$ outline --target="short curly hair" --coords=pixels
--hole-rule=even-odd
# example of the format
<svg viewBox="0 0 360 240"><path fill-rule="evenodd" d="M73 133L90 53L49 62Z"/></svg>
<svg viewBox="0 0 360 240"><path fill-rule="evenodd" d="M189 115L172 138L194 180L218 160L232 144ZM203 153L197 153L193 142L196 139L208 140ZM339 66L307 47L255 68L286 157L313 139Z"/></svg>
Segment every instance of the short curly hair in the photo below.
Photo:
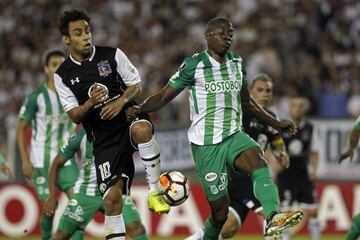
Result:
<svg viewBox="0 0 360 240"><path fill-rule="evenodd" d="M75 21L80 20L84 20L89 23L90 23L90 18L86 13L84 10L74 9L73 10L67 11L66 11L62 14L59 17L59 30L61 34L62 35L69 36L69 23Z"/></svg>

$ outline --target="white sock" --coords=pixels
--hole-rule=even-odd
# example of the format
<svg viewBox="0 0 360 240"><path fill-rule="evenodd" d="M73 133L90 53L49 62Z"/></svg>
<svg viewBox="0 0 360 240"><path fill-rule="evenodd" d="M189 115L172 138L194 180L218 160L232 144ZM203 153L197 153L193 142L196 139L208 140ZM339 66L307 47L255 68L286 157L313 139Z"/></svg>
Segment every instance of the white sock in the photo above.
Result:
<svg viewBox="0 0 360 240"><path fill-rule="evenodd" d="M158 145L154 137L152 137L152 138L149 142L145 143L138 144L139 154L142 161L144 165L146 174L146 179L149 185L149 188L150 192L159 190L158 189L158 180L160 176L160 150Z"/></svg>
<svg viewBox="0 0 360 240"><path fill-rule="evenodd" d="M309 218L308 225L309 233L310 231L311 240L320 240L320 226L319 222L317 218Z"/></svg>
<svg viewBox="0 0 360 240"><path fill-rule="evenodd" d="M105 216L105 221L104 226L105 224L105 230L106 236L105 236L107 240L125 240L125 226L122 214L118 215L112 216Z"/></svg>
<svg viewBox="0 0 360 240"><path fill-rule="evenodd" d="M291 238L291 232L289 228L284 230L283 229L282 236L282 240L290 240Z"/></svg>

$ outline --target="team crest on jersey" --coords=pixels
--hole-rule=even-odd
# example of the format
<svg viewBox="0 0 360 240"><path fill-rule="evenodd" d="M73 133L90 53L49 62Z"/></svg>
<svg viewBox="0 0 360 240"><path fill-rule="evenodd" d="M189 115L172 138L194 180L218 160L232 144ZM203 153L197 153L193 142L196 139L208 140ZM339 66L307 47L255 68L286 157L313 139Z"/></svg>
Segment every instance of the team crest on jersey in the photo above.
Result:
<svg viewBox="0 0 360 240"><path fill-rule="evenodd" d="M112 72L111 67L107 60L103 61L102 61L97 64L98 68L99 74L101 77L105 77L109 76Z"/></svg>
<svg viewBox="0 0 360 240"><path fill-rule="evenodd" d="M236 63L230 63L232 73L235 75L237 74L237 70Z"/></svg>

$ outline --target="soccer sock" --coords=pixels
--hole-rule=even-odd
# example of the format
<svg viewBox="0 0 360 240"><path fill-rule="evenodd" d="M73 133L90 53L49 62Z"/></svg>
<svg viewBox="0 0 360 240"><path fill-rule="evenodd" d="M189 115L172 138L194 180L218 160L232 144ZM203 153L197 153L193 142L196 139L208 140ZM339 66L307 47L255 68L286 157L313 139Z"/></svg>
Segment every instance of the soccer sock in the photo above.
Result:
<svg viewBox="0 0 360 240"><path fill-rule="evenodd" d="M345 239L348 240L356 240L359 235L360 237L360 214L358 214L353 218L352 223L350 229L348 231Z"/></svg>
<svg viewBox="0 0 360 240"><path fill-rule="evenodd" d="M118 215L112 216L105 216L105 226L106 240L125 240L125 226L122 214Z"/></svg>
<svg viewBox="0 0 360 240"><path fill-rule="evenodd" d="M308 225L308 226L310 232L311 240L320 240L320 227L319 222L317 218L309 218Z"/></svg>
<svg viewBox="0 0 360 240"><path fill-rule="evenodd" d="M49 240L51 238L52 234L52 218L49 218L45 217L42 213L40 221L41 232L41 236L43 240Z"/></svg>
<svg viewBox="0 0 360 240"><path fill-rule="evenodd" d="M139 154L145 167L146 177L146 179L149 185L149 188L150 192L159 190L158 189L158 187L157 182L160 176L160 150L158 145L154 137L152 137L152 138L149 142L145 143L138 144L139 152Z"/></svg>
<svg viewBox="0 0 360 240"><path fill-rule="evenodd" d="M278 194L277 189L270 175L270 173L268 167L263 167L265 168L258 169L252 173L252 180L254 187L254 192L256 197L260 202L262 206L264 211L265 217L267 219L271 212L277 212L279 208L278 198Z"/></svg>
<svg viewBox="0 0 360 240"><path fill-rule="evenodd" d="M291 232L289 228L282 231L282 240L290 240L291 238Z"/></svg>
<svg viewBox="0 0 360 240"><path fill-rule="evenodd" d="M184 239L186 240L198 240L203 238L204 234L204 229L202 228L200 229L188 237Z"/></svg>
<svg viewBox="0 0 360 240"><path fill-rule="evenodd" d="M139 236L133 237L133 240L148 240L149 239L146 234L144 234Z"/></svg>
<svg viewBox="0 0 360 240"><path fill-rule="evenodd" d="M215 227L211 224L211 222L209 218L207 218L206 222L205 220L205 224L203 240L211 240L218 239L219 235L220 235L221 229L219 229Z"/></svg>

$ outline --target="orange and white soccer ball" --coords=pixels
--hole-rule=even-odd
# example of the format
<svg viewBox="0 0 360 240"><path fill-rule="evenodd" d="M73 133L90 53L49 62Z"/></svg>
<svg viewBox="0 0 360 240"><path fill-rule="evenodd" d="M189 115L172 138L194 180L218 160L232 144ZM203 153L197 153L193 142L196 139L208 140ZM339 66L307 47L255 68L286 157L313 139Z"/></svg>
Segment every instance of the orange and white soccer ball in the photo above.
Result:
<svg viewBox="0 0 360 240"><path fill-rule="evenodd" d="M176 206L181 204L189 197L190 191L190 184L188 180L181 172L175 171L170 171L162 174L159 179L158 184L159 188L163 193L164 200L171 206Z"/></svg>

